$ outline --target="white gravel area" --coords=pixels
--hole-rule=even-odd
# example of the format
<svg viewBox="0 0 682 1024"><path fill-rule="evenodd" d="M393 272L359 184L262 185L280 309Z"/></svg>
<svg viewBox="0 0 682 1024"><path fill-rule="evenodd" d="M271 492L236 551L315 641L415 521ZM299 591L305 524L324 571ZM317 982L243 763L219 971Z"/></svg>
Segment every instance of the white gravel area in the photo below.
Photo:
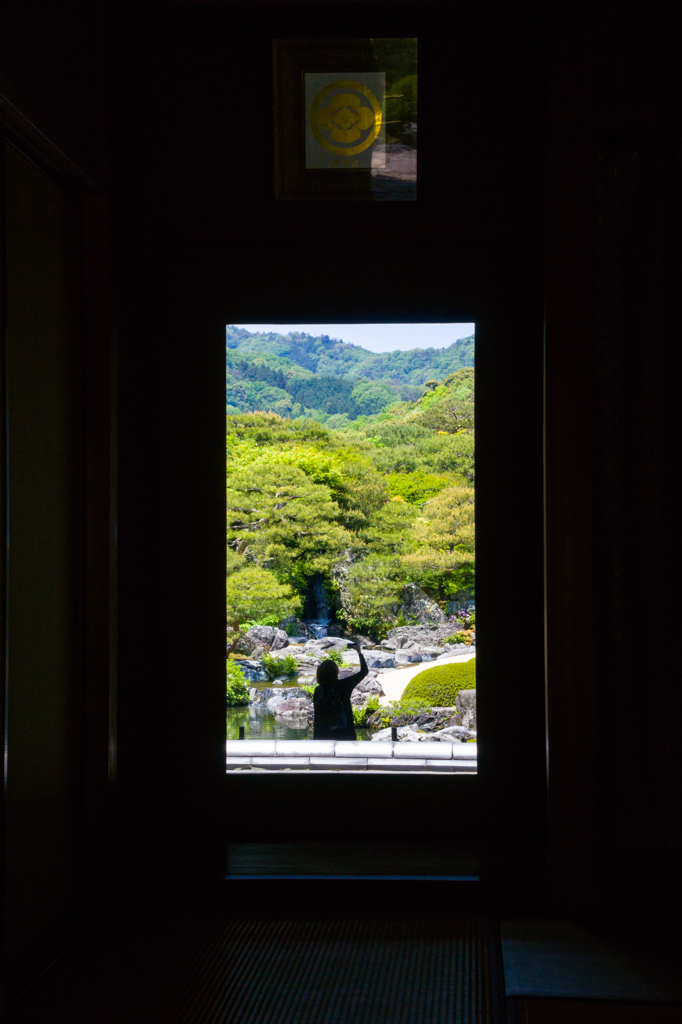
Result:
<svg viewBox="0 0 682 1024"><path fill-rule="evenodd" d="M392 701L400 698L409 681L423 671L433 666L454 663L462 663L474 658L476 654L475 650L471 653L466 653L442 656L434 660L424 662L402 668L378 670L377 676L386 696L379 699L380 705L385 705Z"/></svg>

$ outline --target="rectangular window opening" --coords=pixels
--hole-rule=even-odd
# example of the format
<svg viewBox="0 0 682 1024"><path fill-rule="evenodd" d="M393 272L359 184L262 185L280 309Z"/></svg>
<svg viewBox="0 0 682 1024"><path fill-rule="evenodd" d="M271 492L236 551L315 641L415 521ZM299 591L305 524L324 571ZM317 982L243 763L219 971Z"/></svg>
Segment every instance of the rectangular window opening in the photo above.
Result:
<svg viewBox="0 0 682 1024"><path fill-rule="evenodd" d="M232 773L262 771L475 773L477 769L475 558L474 324L448 323L394 324L239 324L226 327L227 662L227 770Z"/></svg>

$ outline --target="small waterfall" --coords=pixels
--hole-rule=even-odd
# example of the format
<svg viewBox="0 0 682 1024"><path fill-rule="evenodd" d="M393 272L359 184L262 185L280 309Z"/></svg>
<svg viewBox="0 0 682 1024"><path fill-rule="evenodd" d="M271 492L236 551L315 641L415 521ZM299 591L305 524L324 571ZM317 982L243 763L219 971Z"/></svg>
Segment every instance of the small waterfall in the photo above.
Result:
<svg viewBox="0 0 682 1024"><path fill-rule="evenodd" d="M306 596L303 620L315 637L320 638L327 636L328 625L331 617L328 600L324 584L324 579L320 574L310 580Z"/></svg>

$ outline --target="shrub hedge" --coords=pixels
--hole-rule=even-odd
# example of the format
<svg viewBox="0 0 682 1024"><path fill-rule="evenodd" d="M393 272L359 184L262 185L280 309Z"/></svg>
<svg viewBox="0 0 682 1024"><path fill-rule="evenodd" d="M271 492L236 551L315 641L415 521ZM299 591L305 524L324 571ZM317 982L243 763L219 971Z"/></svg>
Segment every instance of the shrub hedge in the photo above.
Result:
<svg viewBox="0 0 682 1024"><path fill-rule="evenodd" d="M429 706L444 707L455 707L456 697L460 690L476 688L476 659L474 658L466 662L435 666L416 675L408 684L400 701L425 700Z"/></svg>

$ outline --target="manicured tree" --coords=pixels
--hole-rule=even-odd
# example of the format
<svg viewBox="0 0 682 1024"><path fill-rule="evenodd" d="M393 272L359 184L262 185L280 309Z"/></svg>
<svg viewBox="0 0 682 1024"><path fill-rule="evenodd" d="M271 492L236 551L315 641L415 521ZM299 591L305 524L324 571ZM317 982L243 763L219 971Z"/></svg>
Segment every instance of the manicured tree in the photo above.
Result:
<svg viewBox="0 0 682 1024"><path fill-rule="evenodd" d="M402 556L401 561L406 575L441 597L446 597L462 589L473 586L475 559L475 491L469 487L451 487L443 490L424 505L414 523L411 533L412 541L419 545L417 549Z"/></svg>
<svg viewBox="0 0 682 1024"><path fill-rule="evenodd" d="M228 546L240 554L248 555L249 561L273 570L279 580L300 587L312 573L327 572L339 552L357 543L354 537L339 523L340 509L332 499L330 487L314 483L299 466L279 464L249 467L229 476L227 489L228 529Z"/></svg>
<svg viewBox="0 0 682 1024"><path fill-rule="evenodd" d="M233 651L241 636L240 623L251 620L274 616L279 619L298 612L301 607L301 600L290 586L281 584L272 572L257 565L245 563L243 559L238 560L243 563L239 568L235 563L235 556L229 551L228 558L228 574L226 582L226 595L227 621L231 623L237 635L228 651L228 655Z"/></svg>

